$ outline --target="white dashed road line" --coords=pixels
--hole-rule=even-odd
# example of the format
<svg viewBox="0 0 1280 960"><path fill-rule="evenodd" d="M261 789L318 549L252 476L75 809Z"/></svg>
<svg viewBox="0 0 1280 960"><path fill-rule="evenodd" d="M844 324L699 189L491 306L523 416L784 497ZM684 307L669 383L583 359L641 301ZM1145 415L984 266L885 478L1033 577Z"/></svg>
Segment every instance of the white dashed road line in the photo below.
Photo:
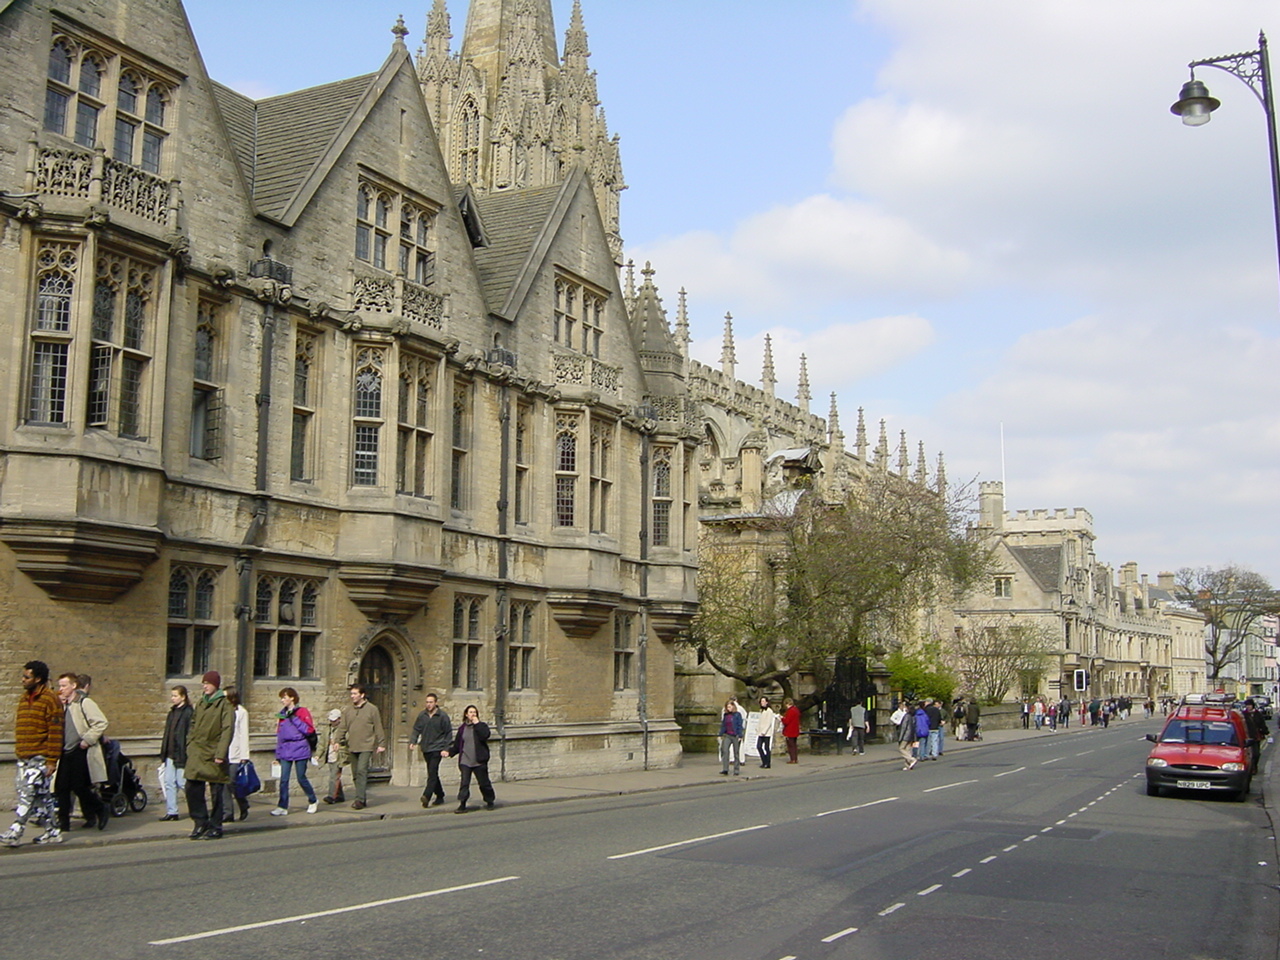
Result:
<svg viewBox="0 0 1280 960"><path fill-rule="evenodd" d="M406 902L484 887L517 880L518 876L509 876L501 878L375 901L344 907L207 931L179 937L151 941L148 945L170 945L262 928L300 922Z"/></svg>
<svg viewBox="0 0 1280 960"><path fill-rule="evenodd" d="M917 896L926 896L941 888L942 884L934 884L917 892Z"/></svg>
<svg viewBox="0 0 1280 960"><path fill-rule="evenodd" d="M961 781L952 783L923 790L924 793L928 793L943 790L962 785L970 784L980 782L974 778L969 780Z"/></svg>
<svg viewBox="0 0 1280 960"><path fill-rule="evenodd" d="M822 943L831 943L846 936L857 932L858 928L856 927L850 927L822 939Z"/></svg>
<svg viewBox="0 0 1280 960"><path fill-rule="evenodd" d="M814 819L839 813L852 811L898 800L900 797L891 797L843 808L827 811L814 815Z"/></svg>
<svg viewBox="0 0 1280 960"><path fill-rule="evenodd" d="M883 910L878 913L879 916L888 916L906 905L904 902L898 902Z"/></svg>
<svg viewBox="0 0 1280 960"><path fill-rule="evenodd" d="M971 868L965 868L952 875L954 879L955 878L959 878L964 876L971 872Z"/></svg>
<svg viewBox="0 0 1280 960"><path fill-rule="evenodd" d="M1026 770L1026 766L1022 766L1013 770L1003 772L995 775L995 778L998 778Z"/></svg>
<svg viewBox="0 0 1280 960"><path fill-rule="evenodd" d="M758 830L766 828L770 824L762 824L754 826L726 832L674 842L662 845L610 856L605 859L612 860L617 860L669 849L681 846Z"/></svg>

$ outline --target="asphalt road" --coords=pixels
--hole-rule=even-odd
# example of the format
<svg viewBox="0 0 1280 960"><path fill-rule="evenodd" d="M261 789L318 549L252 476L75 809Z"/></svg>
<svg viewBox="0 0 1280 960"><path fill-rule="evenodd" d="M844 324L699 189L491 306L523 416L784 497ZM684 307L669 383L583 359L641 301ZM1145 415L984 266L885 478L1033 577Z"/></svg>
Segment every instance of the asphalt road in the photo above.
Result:
<svg viewBox="0 0 1280 960"><path fill-rule="evenodd" d="M225 838L217 842L168 841L94 848L41 850L0 862L0 956L18 958L365 958L489 958L493 960L813 960L817 958L1023 960L1039 955L1164 960L1271 960L1279 955L1280 885L1275 837L1258 779L1247 803L1214 798L1148 798L1140 772L1155 721L1027 738L921 764L911 773L881 762L784 782L730 777L714 785L619 797Z"/></svg>

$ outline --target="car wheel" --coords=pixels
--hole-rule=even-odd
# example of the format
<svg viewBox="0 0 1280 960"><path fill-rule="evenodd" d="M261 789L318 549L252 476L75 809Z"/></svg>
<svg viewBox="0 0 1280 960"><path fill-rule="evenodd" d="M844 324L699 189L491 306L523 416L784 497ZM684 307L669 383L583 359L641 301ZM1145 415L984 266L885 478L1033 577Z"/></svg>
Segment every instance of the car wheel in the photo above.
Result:
<svg viewBox="0 0 1280 960"><path fill-rule="evenodd" d="M1163 795L1162 788L1157 785L1148 783L1146 786L1146 792L1148 796L1159 797Z"/></svg>

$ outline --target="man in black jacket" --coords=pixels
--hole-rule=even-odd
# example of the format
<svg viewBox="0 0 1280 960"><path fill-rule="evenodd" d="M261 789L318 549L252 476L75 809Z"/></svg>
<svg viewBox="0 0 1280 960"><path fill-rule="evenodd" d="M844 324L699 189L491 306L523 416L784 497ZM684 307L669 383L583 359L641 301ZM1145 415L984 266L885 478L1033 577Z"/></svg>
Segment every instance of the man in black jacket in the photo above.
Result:
<svg viewBox="0 0 1280 960"><path fill-rule="evenodd" d="M452 729L450 717L438 707L438 698L433 692L425 696L425 708L416 719L412 730L411 743L419 745L427 767L426 783L421 799L423 808L430 806L434 795L434 805L442 805L445 801L445 793L439 775L439 769L442 753L447 752L452 744Z"/></svg>

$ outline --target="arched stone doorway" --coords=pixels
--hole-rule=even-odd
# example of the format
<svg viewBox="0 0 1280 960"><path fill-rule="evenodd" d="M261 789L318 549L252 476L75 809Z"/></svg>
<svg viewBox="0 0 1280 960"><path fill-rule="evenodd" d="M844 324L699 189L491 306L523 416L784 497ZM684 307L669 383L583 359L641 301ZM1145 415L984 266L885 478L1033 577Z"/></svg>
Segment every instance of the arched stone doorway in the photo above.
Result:
<svg viewBox="0 0 1280 960"><path fill-rule="evenodd" d="M400 712L398 700L398 683L396 659L384 643L376 643L366 651L360 662L356 681L365 686L367 698L378 709L387 738L385 753L373 757L370 768L370 779L391 780L394 752L393 747L398 738L397 722Z"/></svg>

